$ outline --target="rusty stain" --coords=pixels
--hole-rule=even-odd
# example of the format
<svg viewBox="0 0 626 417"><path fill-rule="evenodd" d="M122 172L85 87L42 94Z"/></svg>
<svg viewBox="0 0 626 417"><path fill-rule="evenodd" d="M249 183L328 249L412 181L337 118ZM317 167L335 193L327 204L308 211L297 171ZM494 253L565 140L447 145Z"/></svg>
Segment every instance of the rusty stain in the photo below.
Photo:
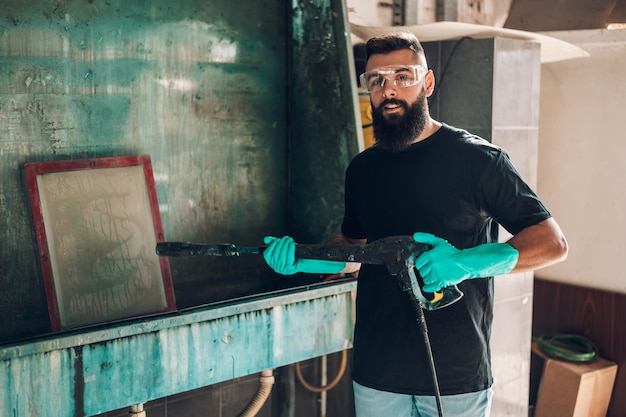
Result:
<svg viewBox="0 0 626 417"><path fill-rule="evenodd" d="M73 348L75 356L74 359L74 385L73 389L74 409L74 417L81 417L85 415L85 406L84 402L85 386L83 367L83 346L77 346Z"/></svg>

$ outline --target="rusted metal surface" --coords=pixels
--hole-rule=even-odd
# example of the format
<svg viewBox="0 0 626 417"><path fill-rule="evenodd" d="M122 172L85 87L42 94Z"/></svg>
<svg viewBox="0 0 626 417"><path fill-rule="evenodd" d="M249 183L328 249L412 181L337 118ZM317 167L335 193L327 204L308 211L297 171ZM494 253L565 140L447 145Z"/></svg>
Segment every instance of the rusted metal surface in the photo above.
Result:
<svg viewBox="0 0 626 417"><path fill-rule="evenodd" d="M358 137L361 127L357 123L358 101L355 73L344 2L340 0L309 0L292 2L291 33L289 37L292 69L289 92L291 127L289 156L291 200L289 226L292 234L299 243L321 243L339 232L343 213L344 172L351 158L359 152Z"/></svg>
<svg viewBox="0 0 626 417"><path fill-rule="evenodd" d="M227 0L191 0L174 4L170 0L138 1L92 1L4 0L0 9L0 239L0 343L46 332L49 327L23 171L24 163L61 160L146 154L151 156L165 236L171 239L238 241L260 244L264 233L286 230L286 178L287 108L286 91L286 7L283 0L258 0L235 4ZM268 275L261 277L262 261L216 262L201 260L171 266L178 304L187 306L277 289Z"/></svg>
<svg viewBox="0 0 626 417"><path fill-rule="evenodd" d="M304 243L319 243L337 230L341 219L343 172L351 157L358 151L349 43L342 0L290 1L280 0L248 0L234 4L228 0L190 0L174 5L168 0L132 2L121 0L78 2L38 0L4 0L0 9L0 237L4 243L0 247L0 343L48 332L47 310L23 174L24 163L58 160L148 154L152 160L165 238L169 240L210 241L235 241L247 245L261 245L264 234L292 234ZM196 259L170 263L178 306L184 307L278 289L291 284L273 279L261 260Z"/></svg>
<svg viewBox="0 0 626 417"><path fill-rule="evenodd" d="M295 1L275 0L191 0L179 3L163 0L129 2L124 0L92 1L5 0L0 9L0 239L0 368L0 417L37 416L85 416L121 408L336 351L351 346L354 282L274 292L303 283L302 277L276 277L260 258L170 260L179 314L51 335L24 179L23 165L34 162L146 154L151 156L164 232L166 240L231 241L252 246L261 244L264 234L295 234L304 243L317 243L338 227L341 216L343 172L351 157L358 151L349 45L342 0ZM193 309L197 305L215 302L222 304ZM10 344L19 338L38 338ZM240 299L263 293L264 297Z"/></svg>
<svg viewBox="0 0 626 417"><path fill-rule="evenodd" d="M0 416L14 417L29 416L48 417L69 416L89 416L270 369L351 347L354 316L355 280L280 293L186 311L176 315L137 321L125 324L47 338L0 349Z"/></svg>

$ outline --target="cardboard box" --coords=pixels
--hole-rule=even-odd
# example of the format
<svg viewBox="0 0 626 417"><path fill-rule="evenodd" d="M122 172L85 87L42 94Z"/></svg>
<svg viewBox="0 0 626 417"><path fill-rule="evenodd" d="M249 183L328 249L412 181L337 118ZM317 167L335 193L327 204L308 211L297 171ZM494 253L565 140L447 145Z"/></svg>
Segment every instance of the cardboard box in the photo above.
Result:
<svg viewBox="0 0 626 417"><path fill-rule="evenodd" d="M605 417L607 412L617 371L617 364L601 358L589 364L571 363L550 358L543 354L537 345L533 344L532 353L543 359L544 364L538 391L534 417Z"/></svg>

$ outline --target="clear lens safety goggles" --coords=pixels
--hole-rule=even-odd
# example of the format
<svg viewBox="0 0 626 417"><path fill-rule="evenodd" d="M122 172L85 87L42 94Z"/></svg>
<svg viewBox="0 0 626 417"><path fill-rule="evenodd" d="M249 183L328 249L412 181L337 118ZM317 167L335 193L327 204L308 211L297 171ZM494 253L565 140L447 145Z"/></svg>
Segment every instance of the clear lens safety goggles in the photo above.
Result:
<svg viewBox="0 0 626 417"><path fill-rule="evenodd" d="M360 75L360 84L362 88L368 92L378 92L382 90L386 81L390 82L392 86L405 88L413 86L419 83L427 73L428 69L421 65L410 65L406 66L388 66L375 69Z"/></svg>

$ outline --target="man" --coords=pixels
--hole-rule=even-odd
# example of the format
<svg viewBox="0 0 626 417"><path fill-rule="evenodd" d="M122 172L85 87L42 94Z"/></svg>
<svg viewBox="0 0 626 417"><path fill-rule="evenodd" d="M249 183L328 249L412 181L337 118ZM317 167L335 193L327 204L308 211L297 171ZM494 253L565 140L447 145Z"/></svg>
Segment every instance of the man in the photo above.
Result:
<svg viewBox="0 0 626 417"><path fill-rule="evenodd" d="M428 68L422 46L413 34L401 32L370 39L367 43L367 62L361 85L368 89L373 110L376 145L363 151L352 160L346 172L344 217L340 233L330 242L360 244L395 235L413 235L414 240L434 246L415 261L424 283L423 292L434 292L446 286L457 285L465 295L460 301L439 310L425 312L441 393L442 408L446 416L489 416L492 380L489 344L493 310L493 276L532 270L563 260L567 255L567 243L559 227L546 208L513 167L503 150L472 134L437 121L430 117L427 101L435 86L434 74ZM409 417L438 415L425 345L408 298L384 266L363 265L358 276L357 311L352 371L357 417ZM293 239L266 237L268 248L264 254L267 263L280 274L292 274L297 272L330 273L354 271L358 266L336 262L295 259ZM505 243L497 243L497 223L514 235Z"/></svg>

